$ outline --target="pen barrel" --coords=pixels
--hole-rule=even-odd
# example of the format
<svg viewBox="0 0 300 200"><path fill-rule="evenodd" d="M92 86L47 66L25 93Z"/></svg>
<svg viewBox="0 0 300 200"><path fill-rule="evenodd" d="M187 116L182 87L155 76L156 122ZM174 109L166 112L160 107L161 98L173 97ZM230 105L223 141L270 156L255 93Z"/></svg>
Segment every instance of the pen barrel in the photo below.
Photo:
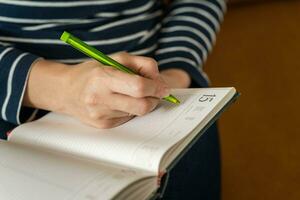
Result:
<svg viewBox="0 0 300 200"><path fill-rule="evenodd" d="M69 44L73 47L90 57L94 58L95 59L101 63L108 66L111 66L120 70L126 73L132 74L136 74L134 71L129 68L128 68L107 56L103 53L95 48L90 46L74 36L68 33L66 34L68 34L66 38L61 37L65 42Z"/></svg>

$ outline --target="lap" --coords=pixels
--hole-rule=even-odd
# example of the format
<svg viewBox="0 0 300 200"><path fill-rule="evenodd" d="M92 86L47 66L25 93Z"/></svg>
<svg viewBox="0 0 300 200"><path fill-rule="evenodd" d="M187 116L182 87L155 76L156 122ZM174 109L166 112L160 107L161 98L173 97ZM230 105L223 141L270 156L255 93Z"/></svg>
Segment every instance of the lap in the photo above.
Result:
<svg viewBox="0 0 300 200"><path fill-rule="evenodd" d="M215 200L220 199L220 161L219 146L218 133L216 123L212 127L207 130L193 146L182 158L170 172L168 181L166 189L164 194L163 199L170 199L174 200L181 199L196 199L207 200L205 199Z"/></svg>

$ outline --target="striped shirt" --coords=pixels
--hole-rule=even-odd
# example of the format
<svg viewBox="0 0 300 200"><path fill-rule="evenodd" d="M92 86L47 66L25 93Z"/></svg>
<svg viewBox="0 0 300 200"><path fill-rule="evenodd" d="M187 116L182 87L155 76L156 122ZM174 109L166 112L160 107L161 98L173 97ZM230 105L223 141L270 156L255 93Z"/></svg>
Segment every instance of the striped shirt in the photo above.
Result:
<svg viewBox="0 0 300 200"><path fill-rule="evenodd" d="M175 0L166 6L162 0L58 0L54 1L40 0L0 0L0 118L15 124L19 124L33 118L37 110L22 106L22 101L30 68L33 62L40 57L65 63L80 63L88 58L59 40L60 35L66 30L107 54L122 51L126 51L136 55L143 55L152 57L157 60L160 70L171 68L180 68L188 72L197 86L208 86L206 74L201 69L215 41L216 33L219 29L226 6L224 0Z"/></svg>

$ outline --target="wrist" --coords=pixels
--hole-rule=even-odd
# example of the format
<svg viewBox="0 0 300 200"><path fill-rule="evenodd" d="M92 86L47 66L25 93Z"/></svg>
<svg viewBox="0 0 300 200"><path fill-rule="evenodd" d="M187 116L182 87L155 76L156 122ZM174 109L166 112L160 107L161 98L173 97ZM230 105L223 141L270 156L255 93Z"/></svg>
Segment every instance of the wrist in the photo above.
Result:
<svg viewBox="0 0 300 200"><path fill-rule="evenodd" d="M41 59L32 64L28 80L24 97L23 101L23 105L31 107L43 109L51 111L58 111L62 110L64 106L65 94L68 89L68 84L67 86L68 78L68 74L70 67L64 64L46 60Z"/></svg>

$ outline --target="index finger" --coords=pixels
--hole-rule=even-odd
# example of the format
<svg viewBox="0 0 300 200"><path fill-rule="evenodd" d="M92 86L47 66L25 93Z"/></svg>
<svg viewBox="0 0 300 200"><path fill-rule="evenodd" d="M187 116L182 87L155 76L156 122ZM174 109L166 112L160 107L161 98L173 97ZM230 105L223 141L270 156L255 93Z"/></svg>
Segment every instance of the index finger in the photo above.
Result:
<svg viewBox="0 0 300 200"><path fill-rule="evenodd" d="M154 80L137 75L128 74L118 70L111 68L105 68L104 66L103 70L108 78L104 79L105 83L110 89L112 92L119 93L138 98L142 97L146 97L149 96L161 98L169 94L169 90L167 84L166 84L159 79Z"/></svg>
<svg viewBox="0 0 300 200"><path fill-rule="evenodd" d="M159 77L159 73L158 66L157 62L153 59L148 57L131 55L129 53L123 52L119 52L121 53L118 53L111 55L111 57L120 63L126 66L127 67L132 69L137 72L137 74L141 75L144 77L152 79L155 79Z"/></svg>

